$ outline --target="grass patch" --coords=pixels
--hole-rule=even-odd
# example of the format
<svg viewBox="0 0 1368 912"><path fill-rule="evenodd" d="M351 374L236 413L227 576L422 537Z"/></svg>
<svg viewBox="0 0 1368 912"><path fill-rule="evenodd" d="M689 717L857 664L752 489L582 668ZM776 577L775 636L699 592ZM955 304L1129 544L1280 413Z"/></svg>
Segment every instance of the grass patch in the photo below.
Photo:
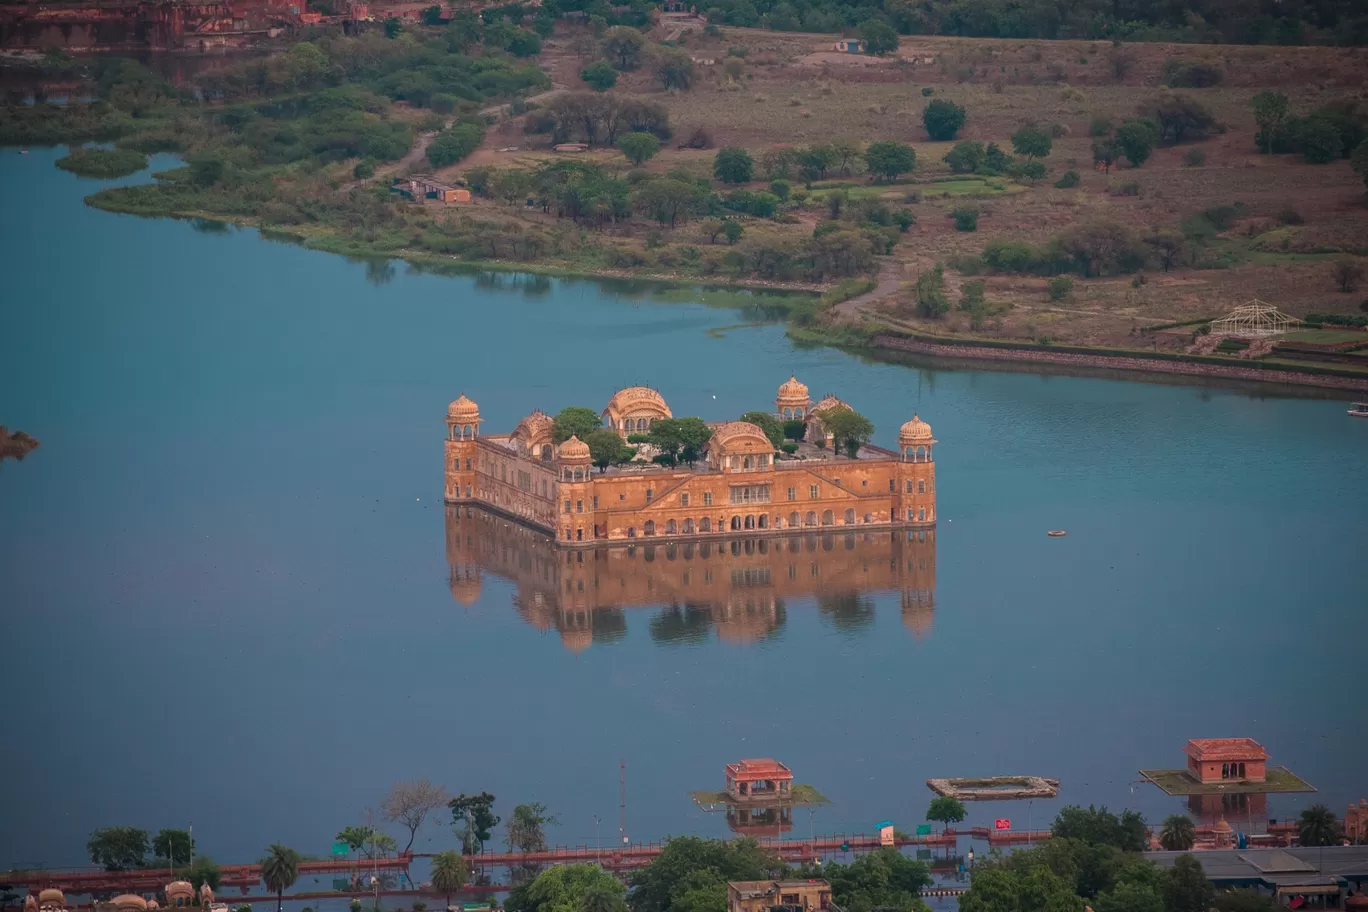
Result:
<svg viewBox="0 0 1368 912"><path fill-rule="evenodd" d="M1267 782L1225 782L1205 784L1199 782L1184 769L1141 770L1140 774L1170 795L1178 796L1184 795L1245 794L1290 792L1315 792L1315 788L1286 768L1281 766L1267 768Z"/></svg>
<svg viewBox="0 0 1368 912"><path fill-rule="evenodd" d="M1278 339L1279 341L1292 342L1298 342L1322 345L1336 345L1348 342L1368 342L1368 333L1349 331L1340 331L1320 329L1308 329L1288 333Z"/></svg>
<svg viewBox="0 0 1368 912"><path fill-rule="evenodd" d="M966 177L943 180L916 186L924 196L935 195L962 196L989 196L1025 192L1028 188L1005 179L993 178Z"/></svg>
<svg viewBox="0 0 1368 912"><path fill-rule="evenodd" d="M77 148L55 162L57 167L82 177L110 179L125 177L145 169L148 165L147 157L143 153L128 149Z"/></svg>

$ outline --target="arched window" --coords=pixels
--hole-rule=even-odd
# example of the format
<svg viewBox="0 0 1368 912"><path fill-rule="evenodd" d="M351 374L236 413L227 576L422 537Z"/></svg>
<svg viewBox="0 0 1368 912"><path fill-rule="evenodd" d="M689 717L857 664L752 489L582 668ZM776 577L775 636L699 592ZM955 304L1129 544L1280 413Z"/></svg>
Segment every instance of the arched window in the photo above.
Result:
<svg viewBox="0 0 1368 912"><path fill-rule="evenodd" d="M846 509L844 517L844 523L848 525L855 523L855 511L852 509Z"/></svg>
<svg viewBox="0 0 1368 912"><path fill-rule="evenodd" d="M809 511L806 516L805 521L805 525L810 526L815 526L817 523L817 515L815 511Z"/></svg>
<svg viewBox="0 0 1368 912"><path fill-rule="evenodd" d="M732 530L740 530L742 527L742 520L740 516L733 516L730 521L730 526Z"/></svg>
<svg viewBox="0 0 1368 912"><path fill-rule="evenodd" d="M704 517L699 520L699 530L704 533L711 532L711 521L710 517Z"/></svg>
<svg viewBox="0 0 1368 912"><path fill-rule="evenodd" d="M730 465L732 469L736 469L740 467L740 457L734 455L730 457Z"/></svg>
<svg viewBox="0 0 1368 912"><path fill-rule="evenodd" d="M666 533L671 535L676 534L678 530L676 521L673 519L669 519L666 524Z"/></svg>
<svg viewBox="0 0 1368 912"><path fill-rule="evenodd" d="M638 418L636 422L636 427L637 431L642 432L647 430L649 425L646 418Z"/></svg>
<svg viewBox="0 0 1368 912"><path fill-rule="evenodd" d="M918 522L924 522L926 518L926 513L925 508L920 508L918 511Z"/></svg>
<svg viewBox="0 0 1368 912"><path fill-rule="evenodd" d="M580 467L576 467L574 470L574 480L577 482L583 481L584 477L583 469Z"/></svg>
<svg viewBox="0 0 1368 912"><path fill-rule="evenodd" d="M653 520L647 520L644 524L644 535L655 535L655 524Z"/></svg>
<svg viewBox="0 0 1368 912"><path fill-rule="evenodd" d="M636 538L636 531L635 527L629 527L627 531L627 538Z"/></svg>
<svg viewBox="0 0 1368 912"><path fill-rule="evenodd" d="M682 528L683 534L692 534L694 531L694 522L692 518L687 518L683 521Z"/></svg>
<svg viewBox="0 0 1368 912"><path fill-rule="evenodd" d="M926 485L924 479L919 479L917 482L917 493L922 494L926 493Z"/></svg>
<svg viewBox="0 0 1368 912"><path fill-rule="evenodd" d="M753 460L751 456L748 455L743 458L743 468L747 469L751 469L753 466Z"/></svg>
<svg viewBox="0 0 1368 912"><path fill-rule="evenodd" d="M830 525L834 524L834 518L832 510L827 510L823 512L822 521L822 525Z"/></svg>
<svg viewBox="0 0 1368 912"><path fill-rule="evenodd" d="M932 447L926 447L926 462L933 462Z"/></svg>
<svg viewBox="0 0 1368 912"><path fill-rule="evenodd" d="M760 515L758 518L758 524L759 528L764 529L769 528L769 519L768 515Z"/></svg>
<svg viewBox="0 0 1368 912"><path fill-rule="evenodd" d="M545 444L541 450L541 460L545 462L550 462L553 457L553 447L549 444Z"/></svg>
<svg viewBox="0 0 1368 912"><path fill-rule="evenodd" d="M569 467L565 467L563 471L564 475L564 480L567 482L572 481L573 477L572 471Z"/></svg>
<svg viewBox="0 0 1368 912"><path fill-rule="evenodd" d="M791 529L799 526L801 522L800 515L798 512L792 512L789 516L788 525Z"/></svg>
<svg viewBox="0 0 1368 912"><path fill-rule="evenodd" d="M746 515L744 522L744 528L748 530L756 528L756 519L754 515Z"/></svg>

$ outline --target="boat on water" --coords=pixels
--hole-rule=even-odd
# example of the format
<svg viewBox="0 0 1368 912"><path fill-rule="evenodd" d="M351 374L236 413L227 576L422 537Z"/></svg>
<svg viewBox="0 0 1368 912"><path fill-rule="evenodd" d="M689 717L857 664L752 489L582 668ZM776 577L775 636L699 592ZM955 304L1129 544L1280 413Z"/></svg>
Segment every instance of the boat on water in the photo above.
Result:
<svg viewBox="0 0 1368 912"><path fill-rule="evenodd" d="M1348 415L1354 417L1368 418L1368 402L1356 402L1351 404Z"/></svg>
<svg viewBox="0 0 1368 912"><path fill-rule="evenodd" d="M1050 537L1063 537L1067 534L1065 530L1049 530L1046 534Z"/></svg>

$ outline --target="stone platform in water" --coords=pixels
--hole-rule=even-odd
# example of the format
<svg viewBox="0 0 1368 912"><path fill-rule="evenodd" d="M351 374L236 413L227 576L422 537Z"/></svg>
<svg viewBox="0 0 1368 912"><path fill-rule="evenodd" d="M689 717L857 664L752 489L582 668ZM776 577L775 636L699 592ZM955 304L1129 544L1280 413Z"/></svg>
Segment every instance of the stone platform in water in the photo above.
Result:
<svg viewBox="0 0 1368 912"><path fill-rule="evenodd" d="M926 780L928 787L939 795L955 798L962 801L1009 800L1019 799L1052 798L1058 794L1059 780L1034 776L1000 776L981 778L935 778Z"/></svg>
<svg viewBox="0 0 1368 912"><path fill-rule="evenodd" d="M1139 771L1141 776L1172 796L1199 795L1279 793L1313 792L1317 789L1285 767L1268 767L1265 782L1223 780L1219 782L1203 783L1190 775L1186 769L1156 769Z"/></svg>

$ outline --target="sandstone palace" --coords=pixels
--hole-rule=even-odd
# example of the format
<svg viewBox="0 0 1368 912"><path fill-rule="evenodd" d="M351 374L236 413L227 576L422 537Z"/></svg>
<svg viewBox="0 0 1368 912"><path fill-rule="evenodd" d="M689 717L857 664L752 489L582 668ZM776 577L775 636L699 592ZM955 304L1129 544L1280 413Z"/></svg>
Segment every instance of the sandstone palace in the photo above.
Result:
<svg viewBox="0 0 1368 912"><path fill-rule="evenodd" d="M575 435L556 443L553 417L536 410L506 435L483 434L478 406L464 395L450 404L446 415L445 502L481 505L548 532L561 545L582 546L647 537L660 539L703 538L742 531L754 533L838 527L932 527L935 523L934 441L930 426L915 416L900 428L897 452L863 442L852 455L840 452L822 420L850 407L831 395L813 404L807 387L793 377L778 388L774 416L778 421L802 422L801 439L779 449L758 424L736 421L715 424L695 465L663 466L650 461L651 447L644 444L634 460L602 469L594 467L590 447ZM640 441L657 421L674 417L661 394L643 386L617 391L602 413L603 424L624 438Z"/></svg>

